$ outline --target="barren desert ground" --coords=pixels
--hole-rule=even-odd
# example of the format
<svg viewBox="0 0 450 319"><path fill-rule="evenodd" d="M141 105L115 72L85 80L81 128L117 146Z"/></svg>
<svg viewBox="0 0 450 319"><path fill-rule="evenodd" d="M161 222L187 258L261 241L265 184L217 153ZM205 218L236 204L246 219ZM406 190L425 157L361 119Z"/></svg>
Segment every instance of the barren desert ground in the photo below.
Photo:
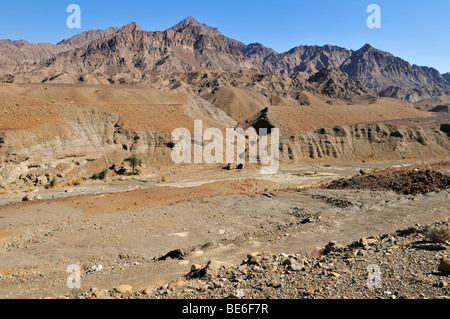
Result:
<svg viewBox="0 0 450 319"><path fill-rule="evenodd" d="M41 200L21 202L22 194L1 197L0 220L1 253L1 298L90 297L114 295L114 288L124 284L132 286L133 297L148 297L140 292L147 288L154 289L149 297L164 297L196 296L193 291L204 297L226 297L237 289L250 296L262 296L275 288L269 285L255 291L246 286L247 279L239 279L236 284L224 282L212 296L208 296L208 288L187 288L198 283L184 278L195 264L205 266L211 260L221 265L238 266L251 252L261 252L271 256L283 253L311 258L311 276L319 276L311 293L312 283L301 291L316 297L360 297L372 293L361 279L349 289L344 287L330 296L324 288L330 280L329 275L335 281L343 281L357 275L349 270L343 273L338 264L331 267L321 280L319 269L312 266L319 250L331 242L348 245L363 238L375 237L377 245L381 241L377 236L419 225L431 225L436 222L449 222L448 206L449 202L448 178L449 162L426 165L415 165L411 163L390 162L386 163L336 163L332 165L298 165L281 170L278 174L262 177L250 168L239 171L226 171L220 168L203 170L195 173L187 172L164 184L151 178L119 180L46 190L41 188L32 194L41 196ZM404 186L411 182L402 173L436 172L421 180L423 188L405 189L405 194L388 190L390 183L380 184L376 190L361 181L348 189L325 189L321 187L333 181L358 175L360 170L370 172L390 167L398 176L390 172L383 174ZM396 293L418 298L425 292L426 297L448 296L448 289L432 286L446 279L434 274L445 250L429 251L416 248L418 254L425 254L426 258L407 280L424 278L426 289L411 283L405 287L397 287ZM73 264L80 265L83 273L81 291L73 291L67 287L67 267ZM384 260L384 273L390 277L396 268L405 270L412 266L410 257L402 256L394 261ZM371 253L371 246L361 246L362 257L358 263L359 269L370 262L364 256ZM277 273L279 284L291 277L286 269L271 270ZM400 250L402 254L411 254L411 243L403 243L398 247L388 248ZM386 278L379 295L396 283L394 278ZM254 272L271 281L273 276L262 268ZM285 286L285 292L278 292L276 296L289 296ZM384 175L380 172L360 177ZM175 285L185 285L186 291ZM337 273L336 278L328 273Z"/></svg>

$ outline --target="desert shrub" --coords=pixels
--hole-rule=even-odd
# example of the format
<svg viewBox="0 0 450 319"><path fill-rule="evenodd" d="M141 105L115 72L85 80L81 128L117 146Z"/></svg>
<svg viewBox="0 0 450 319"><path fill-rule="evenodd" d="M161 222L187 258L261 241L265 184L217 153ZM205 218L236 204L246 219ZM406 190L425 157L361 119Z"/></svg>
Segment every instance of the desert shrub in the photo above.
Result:
<svg viewBox="0 0 450 319"><path fill-rule="evenodd" d="M50 182L48 182L50 183L44 186L45 188L46 189L53 188L57 186L57 182L56 178L52 178Z"/></svg>
<svg viewBox="0 0 450 319"><path fill-rule="evenodd" d="M51 182L50 180L50 185L52 188L56 186L57 185L57 181L56 178L52 178Z"/></svg>
<svg viewBox="0 0 450 319"><path fill-rule="evenodd" d="M97 180L104 180L109 172L109 170L108 169L104 169L104 170L98 173L93 174L92 179Z"/></svg>
<svg viewBox="0 0 450 319"><path fill-rule="evenodd" d="M82 184L83 180L82 178L77 178L79 179L74 179L68 183L68 186L78 186Z"/></svg>
<svg viewBox="0 0 450 319"><path fill-rule="evenodd" d="M434 242L438 242L442 243L448 241L450 241L450 226L440 226L438 227L434 227L428 231L427 235L430 240Z"/></svg>

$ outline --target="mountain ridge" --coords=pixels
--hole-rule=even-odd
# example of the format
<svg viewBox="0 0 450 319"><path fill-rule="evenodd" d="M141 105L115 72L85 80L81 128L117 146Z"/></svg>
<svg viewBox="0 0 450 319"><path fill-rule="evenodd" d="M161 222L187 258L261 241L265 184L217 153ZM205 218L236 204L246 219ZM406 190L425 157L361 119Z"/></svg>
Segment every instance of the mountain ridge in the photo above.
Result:
<svg viewBox="0 0 450 319"><path fill-rule="evenodd" d="M448 73L443 75L431 67L412 65L404 60L366 44L357 51L331 45L317 46L300 45L286 52L280 53L259 43L246 44L224 36L217 28L207 26L190 16L168 29L154 32L143 31L135 21L120 28L113 27L102 30L92 30L81 33L69 39L60 41L57 45L45 44L30 44L25 41L0 40L0 65L22 65L37 64L30 73L29 69L16 71L12 74L2 74L0 79L7 78L9 82L54 82L71 83L75 82L110 83L145 83L148 77L166 74L175 74L203 69L236 72L242 70L255 70L267 74L275 74L306 79L330 65L338 69L352 80L359 82L380 96L391 97L413 102L439 95L450 95L450 77Z"/></svg>

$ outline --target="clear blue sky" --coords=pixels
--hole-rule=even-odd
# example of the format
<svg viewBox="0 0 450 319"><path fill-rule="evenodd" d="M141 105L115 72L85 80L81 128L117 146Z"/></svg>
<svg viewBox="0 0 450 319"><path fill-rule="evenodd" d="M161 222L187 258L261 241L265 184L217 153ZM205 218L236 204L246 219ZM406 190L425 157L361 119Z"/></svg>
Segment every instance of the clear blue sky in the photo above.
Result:
<svg viewBox="0 0 450 319"><path fill-rule="evenodd" d="M55 43L78 33L92 29L102 29L112 26L120 27L135 20L145 31L165 30L190 15L199 21L219 28L223 34L246 43L259 42L281 53L301 44L314 45L332 44L352 49L357 49L368 43L379 49L391 52L413 64L424 65L436 68L442 73L450 71L450 0L295 0L280 0L274 1L256 0L224 0L220 1L202 0L173 0L169 1L135 0L120 1L114 0L18 0L14 1L0 0L0 39L24 39L31 42L48 42ZM69 15L66 11L67 6L72 3L80 5L82 12L81 29L67 29L66 20ZM381 29L369 29L365 23L369 15L366 11L367 6L373 3L381 6Z"/></svg>

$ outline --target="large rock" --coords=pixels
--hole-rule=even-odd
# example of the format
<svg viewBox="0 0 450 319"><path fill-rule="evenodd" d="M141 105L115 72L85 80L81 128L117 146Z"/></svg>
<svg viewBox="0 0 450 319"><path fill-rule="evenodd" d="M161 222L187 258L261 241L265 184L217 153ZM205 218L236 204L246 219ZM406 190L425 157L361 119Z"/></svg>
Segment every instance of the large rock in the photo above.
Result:
<svg viewBox="0 0 450 319"><path fill-rule="evenodd" d="M441 261L440 266L439 264L438 271L440 271L446 273L450 273L450 258L443 258Z"/></svg>
<svg viewBox="0 0 450 319"><path fill-rule="evenodd" d="M114 288L115 291L122 294L131 294L132 292L132 286L124 284L125 285L120 285Z"/></svg>

